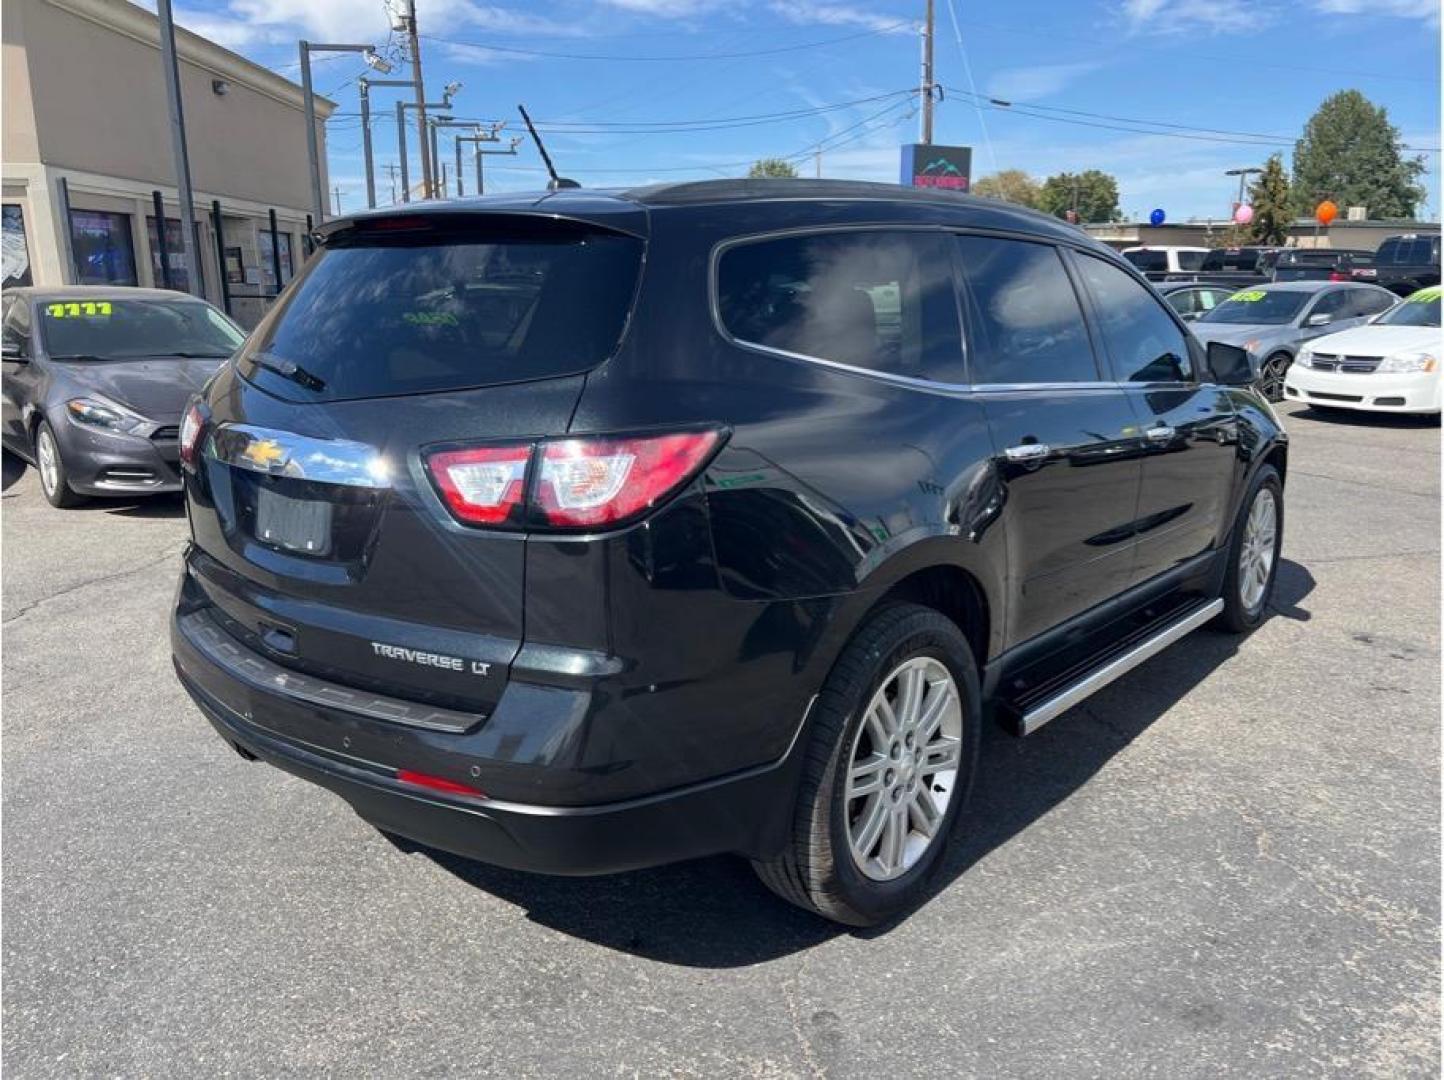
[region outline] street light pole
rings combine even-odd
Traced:
[[[170,0],[158,0],[158,14],[160,22],[160,40],[167,90],[168,107],[173,149],[183,247],[188,269],[187,290],[199,296],[200,273],[195,242],[196,228],[177,61],[173,18]],[[165,224],[163,217],[157,220],[157,232],[163,239]]]
[[[1259,174],[1263,172],[1262,168],[1252,167],[1226,170],[1224,176],[1239,176],[1238,198],[1234,206],[1235,210],[1244,203],[1245,186],[1246,180],[1249,175]]]
[[[313,52],[350,52],[363,54],[368,65],[385,74],[391,70],[391,64],[380,56],[372,45],[358,44],[317,44],[302,39],[298,44],[299,48],[303,95],[303,108],[306,127],[313,210],[317,224],[325,220],[328,208],[322,187],[310,59]]]

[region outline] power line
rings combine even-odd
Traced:
[[[478,41],[469,41],[422,34],[426,40],[444,44],[484,49],[497,52],[545,58],[591,61],[646,62],[668,62],[722,60],[769,56],[829,46],[868,37],[880,36],[909,25],[908,19],[852,34],[820,40],[758,50],[664,55],[626,54],[593,54],[560,52],[528,49]]]
[[[995,172],[998,170],[997,157],[983,115],[981,107],[977,107],[976,96],[976,86],[954,6],[953,0],[947,0],[948,10],[955,34],[956,43],[961,55],[968,84],[975,98],[975,106],[981,131]]]
[[[975,99],[980,108],[1033,118],[1094,128],[1226,144],[1279,148],[1292,147],[1297,140],[1286,136],[1199,127],[1155,120],[1089,112],[1082,110],[989,98],[958,88],[948,87],[950,92]],[[1402,149],[1414,152],[1438,153],[1440,148],[1403,145]],[[1063,112],[1070,115],[1050,115]],[[1101,121],[1116,121],[1120,123],[1106,123]],[[1162,127],[1169,130],[1150,130]],[[1120,124],[1148,126],[1120,126]]]

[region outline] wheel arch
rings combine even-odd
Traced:
[[[845,642],[879,609],[897,602],[918,603],[941,612],[957,624],[969,642],[979,670],[1000,651],[1003,622],[1002,579],[978,547],[953,536],[939,536],[915,542],[872,570],[861,583],[856,595],[858,602],[847,612]]]

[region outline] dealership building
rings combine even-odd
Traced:
[[[197,228],[198,288],[193,288],[185,261],[157,16],[124,0],[5,0],[3,23],[3,264],[5,286],[85,284],[169,287],[201,293],[245,325],[254,325],[270,300],[295,272],[308,249],[310,188],[302,91],[296,84],[178,26],[176,44]],[[336,106],[317,97],[317,129],[324,171],[324,122]]]

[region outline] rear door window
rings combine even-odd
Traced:
[[[1392,306],[1397,298],[1372,289],[1354,289],[1349,291],[1350,301],[1343,317],[1368,317],[1379,313]]]
[[[1179,269],[1188,271],[1199,270],[1207,253],[1202,251],[1181,251],[1176,253]]]
[[[1143,272],[1164,271],[1168,269],[1166,254],[1162,251],[1148,250],[1124,251],[1122,256]]]
[[[1079,254],[1076,261],[1081,275],[1092,298],[1097,323],[1120,380],[1138,382],[1186,382],[1192,376],[1185,334],[1150,291],[1124,271],[1095,257]]]
[[[718,308],[722,326],[736,341],[871,371],[950,384],[966,382],[949,236],[919,231],[860,230],[782,237],[741,243],[723,250],[717,269]]]
[[[347,238],[345,234],[321,248],[242,353],[242,374],[280,396],[312,402],[445,391],[576,374],[601,364],[617,346],[633,302],[643,247],[639,239],[562,224],[539,234],[535,228],[478,225],[475,232],[424,233]]]
[[[1048,244],[979,236],[962,236],[957,239],[962,267],[976,313],[976,331],[972,336],[972,381],[982,384],[1018,384],[1092,382],[1100,379],[1079,300],[1056,248]]]

